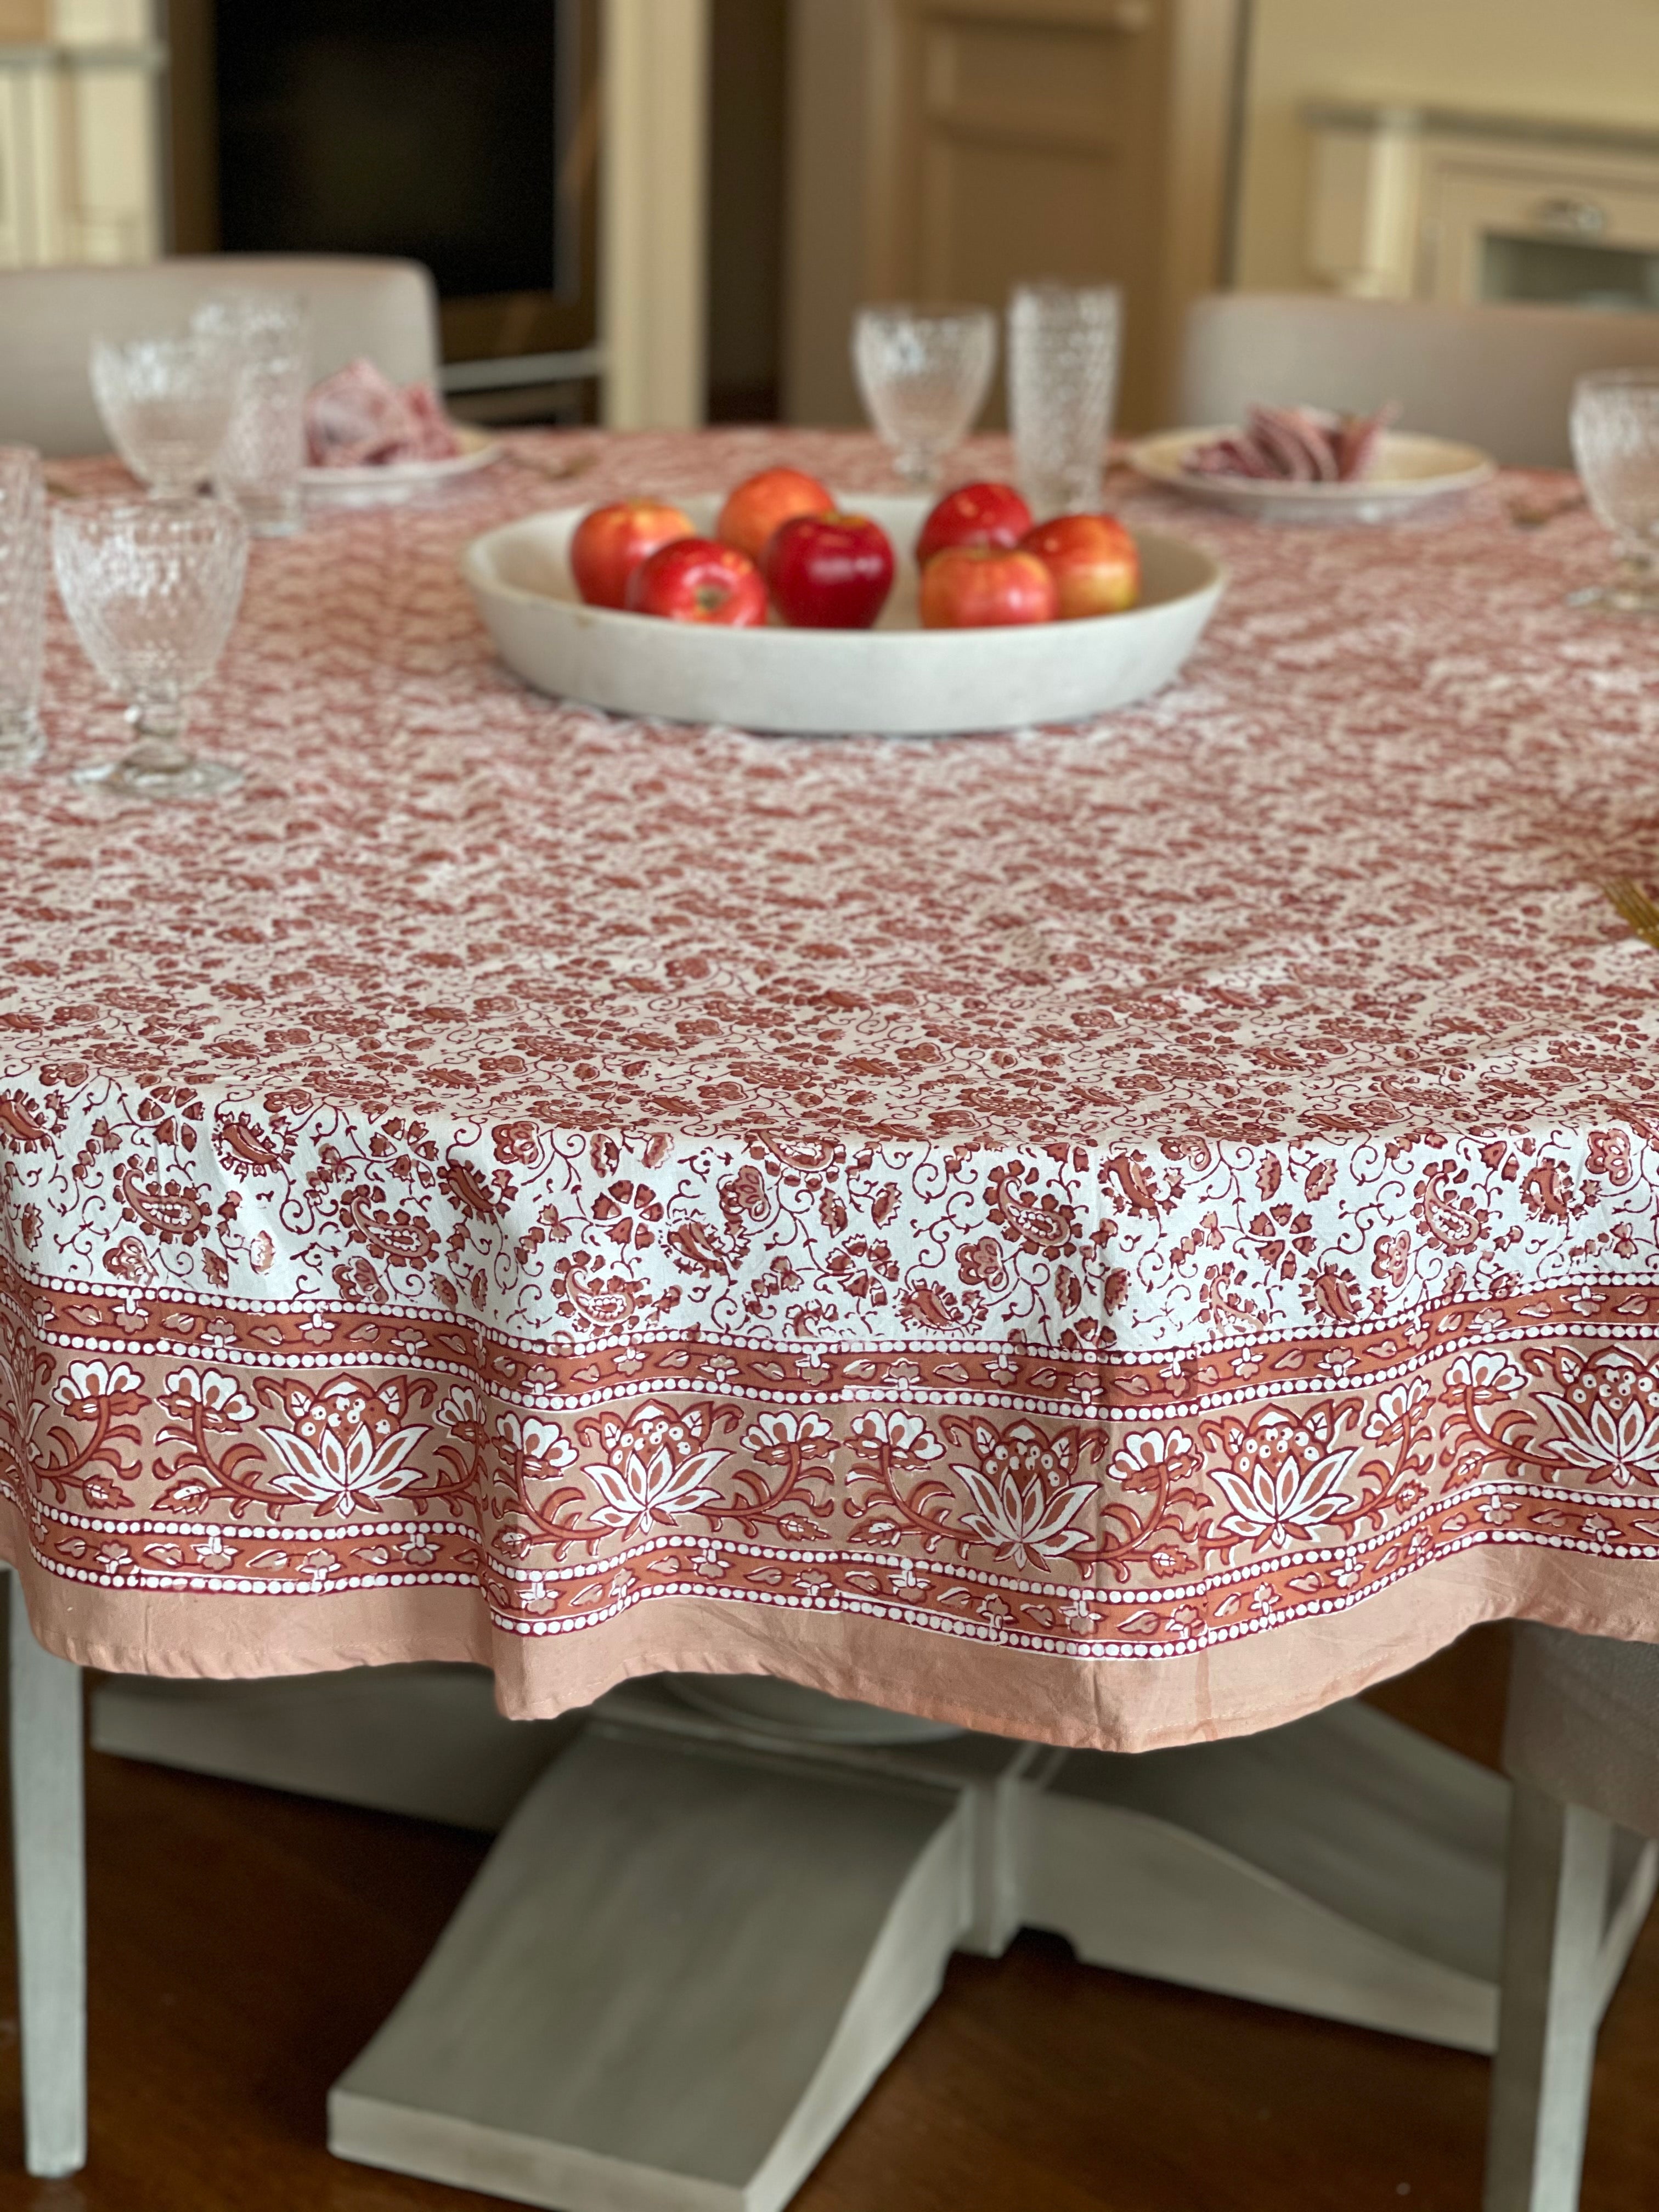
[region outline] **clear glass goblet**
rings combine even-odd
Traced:
[[[215,294],[192,315],[191,331],[228,349],[236,360],[235,398],[228,428],[215,461],[214,489],[236,504],[255,537],[290,536],[302,526],[301,474],[307,458],[305,410],[310,384],[311,331],[308,307],[300,295],[247,288]]]
[[[230,424],[238,389],[239,363],[234,351],[216,338],[198,335],[137,339],[122,343],[94,339],[91,352],[91,381],[101,419],[120,458],[158,499],[189,496],[210,477]]]
[[[241,515],[228,502],[204,498],[174,501],[98,500],[61,503],[52,513],[53,562],[58,588],[81,643],[99,674],[125,701],[137,741],[119,759],[81,769],[74,780],[89,788],[150,799],[196,799],[217,795],[240,782],[243,771],[235,763],[197,758],[183,746],[186,696],[206,680],[220,658],[240,602],[249,538]]]
[[[0,447],[0,771],[30,767],[44,750],[45,739],[37,715],[43,659],[46,566],[46,495],[39,454],[27,447]]]
[[[1570,433],[1577,465],[1590,507],[1614,538],[1618,558],[1611,581],[1570,593],[1568,604],[1623,614],[1659,615],[1659,369],[1601,370],[1581,376],[1575,385]]]
[[[923,488],[937,483],[945,459],[972,428],[989,390],[997,356],[997,320],[991,309],[977,307],[896,304],[862,307],[855,318],[853,346],[854,372],[867,412],[879,435],[894,452],[896,471],[905,481]]]

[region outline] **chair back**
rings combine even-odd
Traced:
[[[1650,1837],[1659,1837],[1659,1645],[1569,1632],[1535,1622],[1516,1625],[1503,1759],[1506,1773],[1559,1800],[1587,1808],[1622,1826]]]
[[[1291,405],[1305,402],[1346,411],[1369,412],[1392,400],[1401,404],[1401,428],[1477,444],[1509,466],[1571,466],[1567,422],[1576,376],[1598,368],[1659,367],[1659,313],[1609,312],[1526,305],[1464,305],[1363,301],[1333,295],[1233,293],[1205,297],[1191,307],[1186,325],[1181,394],[1181,421],[1193,427],[1238,422],[1251,401]]]
[[[320,379],[362,354],[400,383],[435,378],[440,360],[434,287],[428,271],[412,261],[340,256],[221,255],[173,258],[139,265],[59,267],[0,271],[0,442],[33,445],[50,458],[108,450],[108,442],[93,398],[88,375],[89,349],[95,336],[120,339],[182,327],[202,300],[223,286],[260,285],[303,295],[313,320],[313,374]]]

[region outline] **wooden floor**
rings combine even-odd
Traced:
[[[403,1990],[481,1860],[480,1841],[439,1829],[94,1757],[89,1777],[93,2101],[91,2164],[73,2183],[33,2184],[21,2174],[9,1960],[0,1971],[0,2212],[478,2212],[489,2201],[334,2162],[323,2147],[324,2094]],[[1059,1941],[1027,1936],[1001,1961],[957,1960],[943,1998],[797,2201],[801,2212],[1456,2212],[1478,2207],[1486,2068],[1482,2061],[1079,1966]],[[1650,2212],[1659,2202],[1659,1917],[1637,1953],[1602,2033],[1584,2212]],[[1477,1756],[1492,1757],[1501,1704],[1502,1638],[1480,1633],[1380,1697],[1396,1713]]]

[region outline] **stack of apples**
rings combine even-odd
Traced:
[[[983,482],[968,484],[942,498],[923,524],[916,545],[921,621],[926,628],[966,628],[1085,618],[1121,612],[1136,605],[1141,586],[1138,550],[1131,533],[1114,517],[1102,514],[1071,514],[1036,525],[1020,493],[1004,483]]]
[[[682,509],[657,499],[627,499],[591,510],[574,532],[569,556],[577,588],[586,604],[690,623],[741,628],[763,624],[771,611],[785,624],[806,629],[861,629],[873,626],[891,592],[896,565],[892,544],[878,522],[839,509],[827,487],[800,471],[779,466],[749,477],[726,498],[713,538],[700,537]],[[1096,617],[1125,611],[1139,597],[1139,563],[1134,540],[1116,518],[1099,514],[1071,514],[1036,525],[1017,489],[987,481],[962,487],[939,501],[923,524],[916,545],[921,622],[929,629],[1002,626]]]

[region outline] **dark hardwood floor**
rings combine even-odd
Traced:
[[[454,1832],[94,1756],[89,1768],[93,2110],[92,2161],[74,2182],[42,2185],[22,2176],[9,1958],[0,1973],[0,2212],[478,2212],[489,2201],[334,2162],[323,2147],[324,2094],[410,1979],[483,1856],[483,1842]],[[797,2201],[803,2212],[1477,2212],[1486,2067],[1470,2057],[1079,1966],[1059,1941],[1026,1935],[1002,1960],[957,1960],[941,2000]],[[1645,2212],[1659,2201],[1659,1921],[1643,1939],[1602,2033],[1583,2212]],[[1377,1695],[1380,1704],[1477,1757],[1494,1756],[1501,1710],[1502,1636],[1485,1631]]]

